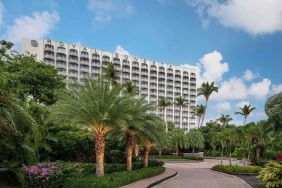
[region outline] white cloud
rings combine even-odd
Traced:
[[[90,11],[94,12],[95,15],[93,19],[93,23],[96,28],[102,24],[106,24],[110,22],[114,17],[126,16],[130,15],[134,12],[134,8],[130,1],[126,0],[88,0],[88,4],[87,7]]]
[[[0,0],[0,26],[3,25],[3,21],[4,23],[3,18],[4,6],[2,2]]]
[[[218,103],[216,106],[216,108],[218,112],[227,111],[231,109],[231,104],[228,102],[221,102],[223,103]]]
[[[35,39],[39,39],[49,34],[51,30],[53,30],[55,26],[56,22],[57,24],[59,20],[59,15],[55,12],[50,13],[50,12],[45,11],[43,12],[36,12],[31,15],[33,16],[26,16],[20,17],[15,19],[13,25],[9,26],[7,32],[4,37],[8,40],[13,42],[17,44],[18,43],[20,42],[21,38],[25,37]]]
[[[245,85],[243,80],[239,78],[235,77],[233,77],[228,80],[224,81],[220,84],[218,93],[213,93],[215,94],[211,95],[211,99],[220,100],[230,100],[239,99],[243,99],[247,98],[248,94],[248,90],[246,85]]]
[[[236,29],[240,29],[244,31],[253,35],[257,35],[268,34],[280,31],[282,31],[282,1],[280,0],[243,0],[228,0],[224,1],[218,0],[185,0],[192,6],[196,7],[197,12],[202,18],[204,20],[211,18],[215,18],[218,22],[227,27],[231,27]]]
[[[250,81],[254,79],[255,78],[255,74],[250,70],[248,70],[250,69],[246,70],[243,76],[244,79],[248,81]]]
[[[250,102],[248,101],[243,101],[239,102],[236,106],[237,108],[241,108],[245,106],[246,105],[250,105]]]
[[[250,88],[249,89],[249,95],[259,99],[262,98],[263,98],[269,93],[271,84],[271,80],[264,78],[266,79],[264,79],[260,82],[255,83],[251,84]]]
[[[117,45],[115,52],[121,54],[125,55],[129,55],[131,54],[120,45]]]
[[[272,92],[275,94],[282,92],[282,84],[276,84],[278,85],[273,84],[272,87]]]
[[[224,73],[228,72],[229,71],[228,64],[223,62],[222,63],[223,58],[220,52],[216,51],[213,51],[213,52],[205,54],[199,61],[197,64],[197,65],[202,71],[202,78],[200,78],[204,81],[210,81],[208,82],[215,81],[221,81]]]

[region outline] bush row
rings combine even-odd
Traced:
[[[213,170],[217,170],[221,171],[238,173],[253,173],[258,174],[261,169],[261,167],[255,166],[244,166],[246,167],[234,165],[233,166],[231,165],[216,165],[212,167]]]
[[[70,178],[71,179],[75,177],[91,176],[95,177],[96,165],[93,163],[87,163],[69,162],[58,161],[51,163],[40,163],[36,165],[22,168],[24,177],[23,187],[61,187],[65,185],[66,179]],[[124,164],[120,164],[116,163],[117,164],[105,164],[104,168],[105,170],[105,174],[112,174],[117,172],[126,171],[128,165]],[[150,160],[148,164],[149,167],[160,167],[164,164],[162,161],[154,160]],[[138,161],[133,164],[133,170],[138,170],[143,168],[143,161]]]
[[[98,188],[114,188],[129,184],[145,178],[147,178],[160,174],[165,171],[165,167],[148,167],[150,168],[145,168],[131,171],[131,172],[124,171],[120,172],[116,172],[111,174],[108,174],[102,177],[97,177],[93,175],[86,175],[78,174],[74,176],[67,179],[66,184],[62,187],[73,188],[78,188],[85,187],[89,188],[93,187]]]
[[[184,159],[189,160],[196,160],[200,161],[204,159],[205,158],[194,156],[184,156],[168,155],[159,155],[161,156],[157,155],[153,155],[155,156],[151,156],[151,158],[156,159],[162,159],[175,160],[179,160],[177,159],[182,160]]]

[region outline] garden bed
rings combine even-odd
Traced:
[[[237,175],[251,176],[255,176],[258,175],[258,174],[261,169],[261,167],[255,166],[248,166],[244,167],[235,165],[216,165],[212,167],[212,171],[213,170],[230,174]]]

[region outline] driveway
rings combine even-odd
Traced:
[[[164,182],[154,187],[159,188],[251,188],[251,186],[241,179],[235,176],[231,175],[210,170],[213,165],[221,163],[218,160],[208,159],[203,162],[193,163],[178,163],[170,162],[165,164],[165,167],[178,171],[178,175]],[[226,160],[224,163],[228,163]]]

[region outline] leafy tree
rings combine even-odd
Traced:
[[[196,148],[200,149],[204,148],[204,137],[202,133],[194,129],[190,130],[186,135],[187,137],[187,141],[189,145],[192,148],[193,156]]]
[[[228,125],[230,121],[231,121],[234,119],[229,116],[231,115],[227,115],[221,114],[220,118],[217,119],[217,121],[221,123],[222,127],[224,127]]]
[[[202,117],[205,112],[205,105],[204,107],[201,103],[201,105],[198,105],[194,108],[193,109],[192,114],[198,118],[198,121],[197,126],[199,130],[200,122]]]
[[[207,108],[207,106],[209,98],[213,92],[218,92],[218,88],[217,85],[216,87],[214,82],[210,83],[208,82],[204,82],[198,90],[198,96],[199,96],[203,95],[205,98],[205,109],[200,126],[202,126],[205,116]]]
[[[127,125],[127,120],[134,118],[134,114],[130,114],[131,106],[130,100],[127,97],[119,96],[123,87],[117,86],[110,88],[108,83],[87,79],[84,86],[79,86],[71,87],[62,93],[61,97],[54,106],[53,111],[53,117],[58,120],[73,124],[78,124],[86,127],[95,133],[96,153],[96,176],[104,176],[104,163],[105,141],[105,136],[111,131]]]
[[[167,107],[172,105],[171,101],[168,99],[164,97],[160,97],[158,102],[158,106],[162,108],[163,110],[163,119],[165,123],[165,129],[166,133],[168,132],[168,128],[166,120],[166,111]]]
[[[175,129],[171,132],[170,139],[171,143],[176,152],[177,157],[178,156],[179,150],[179,148],[186,148],[188,147],[187,142],[185,139],[185,134],[183,130],[181,129]]]
[[[189,100],[187,100],[183,97],[179,96],[181,97],[176,98],[175,101],[175,105],[179,107],[180,107],[180,124],[182,127],[182,120],[183,122],[182,115],[182,109],[183,107],[188,105],[189,104],[188,101]]]
[[[275,126],[275,128],[282,128],[282,92],[279,93],[273,96],[268,99],[265,105],[265,111],[271,123],[272,122],[273,122]]]
[[[220,147],[221,155],[221,165],[223,164],[223,160],[224,150],[226,146],[226,140],[225,136],[222,131],[218,132],[214,132],[212,135],[212,141],[211,143],[213,146],[215,150],[217,145],[221,146]]]
[[[235,147],[236,147],[236,143],[237,137],[236,129],[232,127],[230,127],[225,129],[224,130],[224,135],[226,139],[227,144],[229,149],[229,165],[231,165],[232,154]]]
[[[255,110],[255,107],[253,107],[250,105],[244,105],[244,107],[240,107],[240,110],[242,111],[236,112],[234,113],[237,114],[244,116],[242,117],[244,117],[244,121],[243,126],[247,123],[246,122],[247,117],[251,114],[251,112]]]

